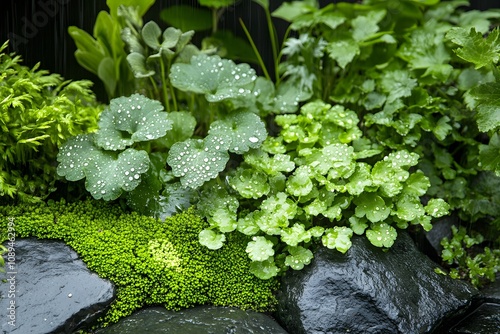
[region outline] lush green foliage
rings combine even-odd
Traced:
[[[133,79],[132,70],[128,65],[126,61],[127,54],[125,50],[125,44],[121,37],[122,29],[131,24],[142,26],[142,17],[156,0],[106,0],[110,12],[101,11],[97,17],[92,36],[80,28],[74,26],[68,27],[68,32],[75,42],[77,47],[75,54],[77,60],[81,66],[98,76],[103,81],[107,94],[110,99],[118,96],[129,95],[135,91],[135,85]]]
[[[87,171],[109,166],[126,173],[128,159],[118,157],[129,149],[139,153],[135,161],[138,177],[126,186],[124,175],[101,175],[94,183],[104,178],[115,181],[112,199],[126,192],[132,208],[145,208],[148,213],[163,211],[160,216],[195,203],[200,214],[206,217],[210,226],[199,233],[199,242],[211,249],[222,248],[227,234],[236,230],[251,237],[246,250],[252,262],[251,271],[261,278],[270,278],[289,267],[299,270],[312,259],[311,245],[318,241],[327,247],[347,252],[353,234],[364,234],[377,247],[391,247],[398,230],[413,225],[429,230],[433,220],[455,210],[462,220],[472,223],[469,230],[488,230],[488,239],[476,246],[483,249],[497,248],[500,241],[499,175],[498,148],[500,144],[496,79],[498,75],[498,31],[489,32],[492,22],[500,17],[497,12],[460,11],[466,1],[388,1],[366,0],[362,4],[339,3],[320,8],[316,0],[285,2],[271,15],[291,23],[279,54],[268,1],[254,0],[265,10],[276,66],[275,83],[271,82],[267,69],[263,68],[266,78],[258,77],[247,64],[238,64],[214,54],[218,48],[198,48],[189,43],[193,34],[170,27],[163,32],[153,21],[143,25],[130,10],[122,9],[127,27],[122,31],[129,53],[127,59],[137,80],[135,90],[163,102],[172,127],[141,143],[133,139],[135,129],[118,128],[119,116],[101,121],[98,133],[105,133],[105,141],[94,141],[100,150],[113,150],[112,158],[87,158],[99,164],[63,175],[81,179]],[[216,27],[217,15],[234,1],[200,1],[200,5],[212,7],[212,25],[200,11],[198,30]],[[174,11],[185,12],[186,8],[172,7],[162,17],[174,25]],[[488,273],[496,271],[495,260],[487,260]],[[497,255],[490,252],[491,256],[477,257],[477,264]],[[444,256],[451,265],[464,261]],[[74,163],[60,155],[63,166]],[[116,128],[108,131],[102,127],[109,122]],[[85,157],[100,153],[86,149]],[[130,197],[136,191],[144,196]],[[472,276],[484,272],[471,270]],[[103,146],[109,140],[112,148]]]
[[[0,125],[1,129],[0,140],[0,202],[7,202],[13,199],[23,201],[38,201],[47,197],[56,187],[57,176],[54,162],[60,146],[69,138],[78,134],[95,130],[101,107],[96,103],[94,95],[90,89],[91,81],[65,81],[59,75],[40,70],[38,65],[31,69],[21,64],[20,55],[2,53],[7,46],[6,42],[0,49]]]
[[[492,249],[479,246],[484,243],[485,239],[482,235],[476,232],[467,232],[466,228],[462,226],[458,228],[453,225],[452,230],[453,235],[451,239],[445,238],[440,242],[443,247],[442,257],[445,262],[452,267],[450,270],[450,276],[456,278],[464,278],[469,280],[476,286],[480,286],[488,281],[494,281],[497,272],[500,271],[500,249]]]
[[[497,247],[500,239],[498,195],[498,177],[484,171],[497,171],[498,153],[498,113],[495,100],[498,54],[498,31],[488,33],[493,21],[500,17],[498,12],[461,11],[457,8],[464,5],[466,1],[428,2],[404,1],[393,2],[365,1],[362,5],[342,3],[319,8],[315,1],[284,3],[273,15],[289,21],[299,37],[288,38],[282,53],[288,57],[281,64],[281,72],[285,78],[304,88],[312,98],[329,99],[354,111],[360,120],[360,131],[383,152],[406,150],[419,156],[418,168],[430,179],[430,187],[426,195],[439,197],[448,202],[464,221],[473,222],[472,229],[489,229],[489,238],[481,245]]]
[[[217,236],[213,230],[225,233],[236,230],[253,238],[246,249],[252,261],[252,272],[265,280],[287,266],[297,270],[309,263],[313,256],[308,247],[313,239],[321,239],[324,246],[345,253],[351,246],[350,238],[354,234],[366,234],[371,243],[379,247],[390,247],[398,235],[395,228],[407,228],[409,224],[421,225],[428,231],[431,227],[431,217],[440,217],[446,214],[449,206],[440,199],[431,199],[424,207],[419,197],[425,194],[431,184],[421,171],[411,172],[410,168],[418,163],[418,155],[404,150],[394,152],[371,164],[366,162],[373,156],[378,156],[381,152],[359,144],[362,134],[355,113],[338,105],[332,106],[320,101],[304,104],[299,114],[276,116],[276,122],[281,128],[278,138],[268,137],[261,150],[253,150],[244,155],[244,162],[228,175],[226,180],[231,189],[209,184],[202,195],[198,208],[207,218],[212,227],[200,234],[200,242],[213,249],[220,247],[222,235]]]
[[[207,224],[190,209],[163,222],[133,213],[127,213],[118,207],[91,200],[74,203],[54,202],[32,206],[0,207],[1,240],[6,240],[6,224],[8,216],[15,219],[17,237],[37,237],[63,240],[74,249],[91,270],[114,283],[117,289],[117,298],[101,321],[102,325],[114,322],[145,305],[163,305],[168,309],[176,310],[200,304],[210,304],[222,306],[231,306],[262,311],[271,310],[276,302],[273,292],[277,287],[277,281],[262,281],[249,273],[249,261],[245,253],[247,239],[243,234],[229,234],[224,250],[212,251],[198,244],[198,234]]]

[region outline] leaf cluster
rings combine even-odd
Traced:
[[[345,253],[351,246],[350,239],[354,233],[360,235],[365,234],[374,246],[390,248],[397,236],[397,228],[406,228],[410,225],[420,225],[429,231],[432,217],[440,217],[447,214],[449,206],[442,199],[431,199],[424,205],[419,197],[425,194],[430,185],[428,178],[420,171],[411,170],[418,162],[418,155],[404,150],[396,151],[384,156],[378,148],[367,149],[358,125],[359,121],[353,111],[337,105],[333,106],[318,100],[303,105],[299,114],[276,116],[276,123],[282,128],[277,137],[268,137],[261,148],[252,150],[244,155],[244,162],[228,174],[225,187],[214,184],[208,184],[202,194],[198,208],[212,226],[200,233],[200,242],[213,250],[222,247],[225,234],[236,230],[253,238],[246,250],[252,262],[251,271],[260,278],[268,279],[288,267],[299,270],[309,263],[314,255],[309,248],[314,240],[320,240],[324,246]]]
[[[489,31],[500,16],[497,11],[461,11],[460,6],[468,5],[466,1],[365,1],[361,4],[338,3],[319,8],[317,1],[294,1],[285,3],[272,14],[289,22],[293,35],[285,41],[282,53],[286,58],[281,64],[282,79],[302,86],[311,97],[341,104],[354,111],[359,119],[361,132],[385,154],[402,150],[418,154],[419,160],[417,166],[431,182],[427,194],[445,199],[463,220],[473,222],[469,231],[486,227],[498,231],[498,176],[488,171],[498,172],[498,111],[496,89],[498,74],[498,30]],[[492,233],[490,241],[498,245],[497,233]]]
[[[7,42],[0,47],[0,156],[0,202],[8,202],[12,200],[29,201],[39,201],[45,198],[56,189],[57,174],[54,162],[60,146],[69,138],[78,134],[94,130],[97,126],[96,120],[102,108],[97,102],[90,88],[92,83],[88,81],[65,81],[61,76],[39,69],[39,63],[32,68],[22,65],[20,56],[3,52],[7,46]]]

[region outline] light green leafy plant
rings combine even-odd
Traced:
[[[354,148],[361,152],[365,149],[382,151],[386,155],[395,150],[410,152],[418,156],[417,167],[424,173],[413,178],[422,182],[420,186],[410,186],[422,196],[429,185],[426,195],[444,199],[462,220],[472,222],[471,230],[489,229],[488,240],[498,246],[498,205],[494,205],[498,196],[498,176],[486,171],[498,172],[498,122],[495,81],[498,76],[498,32],[489,30],[500,17],[497,11],[464,11],[458,10],[466,1],[438,2],[403,1],[393,2],[365,1],[361,4],[338,3],[319,8],[317,1],[294,1],[285,3],[272,14],[291,23],[289,28],[296,34],[285,41],[282,53],[286,58],[280,65],[282,84],[289,82],[301,87],[309,96],[343,105],[354,112],[350,122],[358,123],[364,137],[354,141]],[[307,122],[288,125],[292,130],[285,140],[295,137],[314,139],[317,131]],[[411,219],[415,213],[405,211],[417,202],[414,197],[399,200],[398,219]],[[385,191],[398,190],[392,182],[388,182]],[[366,168],[360,169],[361,179],[366,180]],[[396,171],[390,180],[396,180],[403,175]],[[342,135],[355,138],[360,132]],[[436,209],[431,202],[427,211]],[[486,183],[476,181],[488,179]]]
[[[430,199],[425,206],[420,197],[426,193],[430,183],[421,171],[409,170],[418,163],[418,155],[404,150],[393,152],[380,159],[372,160],[382,152],[376,149],[367,149],[359,144],[362,137],[357,122],[350,122],[355,116],[352,111],[338,106],[332,106],[320,101],[305,104],[298,115],[284,115],[275,117],[281,130],[277,138],[268,138],[261,149],[254,149],[244,155],[244,163],[228,174],[226,187],[209,183],[202,194],[198,209],[207,217],[211,227],[200,234],[200,242],[212,249],[221,247],[226,233],[236,230],[253,238],[246,248],[252,263],[252,272],[262,279],[271,277],[287,267],[298,270],[311,261],[313,254],[308,248],[313,240],[320,240],[325,246],[345,253],[351,246],[350,239],[354,233],[365,234],[372,244],[379,247],[390,247],[397,236],[396,228],[407,228],[409,224],[420,225],[429,231],[432,217],[440,217],[447,214],[449,206],[442,199]],[[373,165],[366,163],[367,159],[375,161]]]
[[[7,46],[7,42],[0,47],[0,156],[0,203],[15,200],[32,202],[44,199],[56,189],[58,180],[54,163],[59,148],[67,139],[78,134],[94,130],[97,126],[97,118],[102,108],[97,102],[90,88],[92,83],[88,81],[66,81],[58,75],[39,69],[39,64],[32,68],[22,65],[20,56],[3,53]]]

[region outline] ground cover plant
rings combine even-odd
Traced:
[[[208,224],[191,209],[168,219],[162,223],[152,218],[125,211],[117,205],[89,199],[72,203],[63,201],[43,203],[36,205],[1,206],[0,211],[2,240],[7,240],[7,218],[15,219],[17,238],[34,237],[44,239],[61,240],[73,248],[92,271],[114,283],[118,295],[110,309],[99,321],[100,326],[115,322],[142,307],[149,305],[162,305],[171,311],[203,304],[230,306],[259,311],[269,311],[274,308],[276,301],[273,293],[277,286],[277,280],[263,281],[249,273],[249,262],[245,250],[248,239],[243,235],[234,233],[225,249],[218,252],[211,251],[199,244],[197,234]]]
[[[320,8],[316,0],[285,2],[271,14],[267,0],[254,0],[265,12],[271,37],[275,77],[273,81],[257,49],[252,49],[265,76],[261,76],[249,65],[226,58],[212,44],[194,45],[192,32],[141,21],[147,6],[125,7],[108,0],[110,12],[100,16],[115,20],[112,37],[101,37],[98,21],[93,37],[71,28],[78,47],[77,56],[82,64],[91,64],[111,92],[112,82],[123,86],[110,95],[110,103],[99,116],[96,128],[67,139],[57,153],[57,174],[69,181],[84,181],[89,194],[97,200],[114,201],[145,216],[154,216],[159,227],[173,223],[169,216],[181,212],[199,222],[194,240],[205,248],[206,254],[218,254],[241,244],[250,261],[248,271],[269,283],[289,269],[300,270],[313,259],[315,247],[322,246],[348,253],[353,235],[365,235],[375,247],[390,248],[400,230],[429,231],[434,220],[453,213],[458,219],[451,238],[443,239],[443,262],[453,277],[466,278],[478,286],[494,278],[500,267],[500,189],[498,88],[499,30],[494,27],[500,16],[498,11],[463,11],[466,1],[389,1],[367,0],[362,3],[337,3]],[[117,41],[107,53],[117,55],[114,70],[126,63],[129,81],[108,70],[98,71],[107,55],[95,60],[93,50],[108,44],[105,40]],[[282,44],[278,45],[271,17],[290,23]],[[212,8],[212,29],[221,9],[234,1],[199,1]],[[205,218],[206,224],[195,219],[195,215]],[[161,14],[169,23],[173,16]]]

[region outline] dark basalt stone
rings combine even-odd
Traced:
[[[366,237],[353,237],[351,249],[345,254],[324,248],[318,250],[312,263],[301,271],[289,271],[283,280],[278,296],[279,308],[277,315],[280,323],[292,334],[377,333],[406,334],[431,332],[443,319],[457,312],[465,312],[474,296],[478,295],[478,291],[469,284],[435,272],[436,264],[416,249],[413,241],[406,232],[400,232],[395,244],[389,250],[385,251],[370,244]]]
[[[174,312],[158,307],[144,309],[128,317],[123,319],[116,324],[98,331],[97,334],[135,334],[139,333],[158,334],[275,334],[288,334],[277,322],[264,314],[232,308],[205,306],[200,306],[195,308]]]
[[[1,280],[6,279],[6,282],[0,282],[0,288],[1,294],[0,305],[3,333],[23,334],[70,333],[81,327],[91,323],[103,312],[113,299],[115,293],[114,286],[108,281],[100,278],[94,273],[90,271],[73,250],[62,242],[45,240],[29,239],[20,239],[15,241],[15,265],[6,267],[7,272],[0,275]],[[12,309],[13,302],[15,307],[15,313]]]

